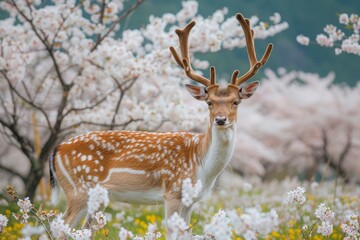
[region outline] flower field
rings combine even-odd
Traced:
[[[335,181],[313,182],[300,182],[294,179],[288,179],[281,181],[261,182],[256,179],[246,180],[230,175],[226,175],[221,180],[213,193],[195,205],[190,226],[186,226],[181,218],[173,215],[167,223],[174,232],[176,239],[313,239],[359,239],[360,235],[359,221],[360,203],[360,187]],[[165,239],[165,224],[163,220],[163,206],[135,206],[111,201],[109,205],[104,212],[105,225],[95,232],[95,239]],[[60,202],[54,215],[51,211],[51,207],[41,201],[37,201],[28,213],[28,223],[19,223],[24,220],[18,216],[24,213],[24,201],[20,203],[15,201],[7,206],[2,205],[0,209],[0,229],[3,228],[0,235],[0,239],[56,239],[51,224],[65,207],[64,202]],[[72,235],[74,239],[88,239],[88,236],[84,230]],[[1,221],[1,216],[8,219],[7,223]],[[41,214],[47,216],[40,222]]]

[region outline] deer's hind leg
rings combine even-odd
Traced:
[[[81,220],[85,213],[87,209],[87,194],[85,193],[79,193],[72,195],[68,195],[66,196],[67,200],[67,207],[65,212],[63,216],[63,218],[66,224],[68,224],[72,227],[76,226],[79,221]]]

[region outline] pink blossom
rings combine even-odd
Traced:
[[[327,37],[323,34],[318,34],[316,38],[317,43],[322,46],[328,47],[332,47],[334,43],[332,39]]]
[[[309,38],[301,34],[302,35],[298,35],[296,38],[297,42],[303,45],[308,46],[310,41]]]

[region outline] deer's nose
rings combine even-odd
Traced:
[[[227,120],[225,116],[219,116],[215,117],[215,123],[218,125],[225,125],[226,121]]]

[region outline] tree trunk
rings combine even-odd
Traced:
[[[34,198],[36,193],[37,187],[39,185],[40,181],[43,176],[44,172],[43,168],[43,164],[39,164],[40,166],[36,168],[34,167],[36,166],[32,166],[28,175],[26,179],[25,186],[25,196],[30,198],[30,199],[32,202]]]

